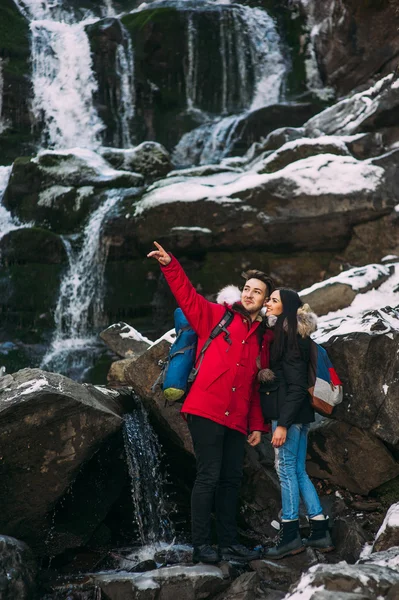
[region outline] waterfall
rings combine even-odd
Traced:
[[[132,141],[130,132],[131,122],[135,113],[135,97],[134,74],[134,58],[132,42],[129,34],[124,26],[122,26],[123,38],[123,43],[118,45],[116,56],[116,72],[119,77],[120,83],[120,88],[117,114],[116,119],[118,127],[118,135],[120,147],[124,148],[128,148],[132,146]]]
[[[199,46],[199,36],[197,24],[198,14],[190,11],[187,18],[187,47],[188,64],[186,78],[186,86],[187,108],[189,112],[194,110],[201,111],[204,124],[184,135],[175,148],[173,156],[175,164],[186,166],[219,162],[223,157],[227,156],[236,139],[235,134],[240,123],[249,112],[281,101],[283,84],[287,68],[287,64],[282,52],[281,43],[274,20],[262,9],[239,5],[220,5],[217,13],[219,21],[219,57],[221,72],[219,114],[207,114],[202,111],[200,104],[201,74],[198,63],[200,57]]]
[[[49,370],[66,374],[80,380],[90,367],[90,358],[93,353],[93,348],[97,343],[97,339],[91,335],[93,327],[99,326],[103,308],[104,282],[104,273],[108,249],[107,245],[102,238],[103,226],[111,211],[122,196],[122,190],[114,190],[106,192],[106,199],[91,216],[83,232],[78,239],[69,240],[64,237],[69,263],[67,271],[61,283],[58,302],[55,312],[55,330],[51,346],[42,361],[41,367]]]
[[[12,167],[10,166],[0,166],[0,239],[5,236],[9,232],[20,228],[30,226],[27,224],[21,224],[17,218],[13,217],[9,211],[2,205],[3,197],[8,184],[11,173]]]
[[[163,489],[165,482],[160,469],[161,455],[161,449],[158,439],[149,422],[147,414],[140,400],[139,406],[133,413],[125,415],[123,430],[125,449],[131,482],[131,492],[135,514],[135,519],[138,527],[141,544],[169,541],[174,537],[173,527],[169,519],[166,507],[165,494]]]
[[[32,42],[32,79],[34,94],[32,106],[33,113],[37,121],[43,123],[42,146],[49,148],[63,148],[82,147],[95,148],[100,145],[99,135],[104,127],[93,105],[93,95],[98,87],[93,74],[89,41],[84,27],[92,20],[74,24],[45,20],[31,22]]]

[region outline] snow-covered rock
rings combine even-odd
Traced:
[[[337,419],[367,430],[386,442],[395,446],[399,443],[399,381],[397,375],[399,368],[399,269],[396,263],[387,263],[384,267],[391,267],[392,273],[387,280],[376,289],[357,295],[349,307],[328,314],[319,318],[318,329],[314,336],[315,341],[326,345],[333,363],[344,385],[344,402],[335,408],[333,417]]]
[[[387,550],[393,546],[399,546],[399,502],[390,507],[380,528],[376,535],[373,547],[373,552],[379,552]]]
[[[357,267],[343,272],[336,276],[315,284],[309,288],[305,289],[300,292],[301,299],[305,302],[310,304],[313,310],[320,316],[350,306],[357,294],[366,292],[372,289],[376,289],[389,278],[395,268],[393,266],[389,267],[383,265],[373,264],[362,267]]]
[[[100,333],[101,339],[117,354],[124,358],[132,358],[140,356],[153,342],[144,336],[134,328],[123,322],[120,322],[112,325]]]
[[[144,176],[146,180],[154,180],[166,176],[172,168],[171,158],[169,152],[160,144],[156,142],[146,141],[132,149],[124,149],[104,148],[100,150],[101,154],[114,168],[123,170],[132,171]]]
[[[131,597],[137,600],[145,600],[156,597],[148,594],[164,589],[162,596],[171,597],[166,591],[170,587],[173,592],[173,598],[189,598],[193,600],[205,599],[213,596],[224,589],[229,584],[224,579],[222,571],[218,567],[209,565],[183,566],[178,565],[141,573],[118,572],[100,573],[93,576],[93,581],[106,595],[111,600],[118,600],[123,592],[124,597]]]

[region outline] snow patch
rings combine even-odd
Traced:
[[[374,544],[386,530],[388,528],[399,528],[399,502],[392,505],[388,510],[384,520],[381,526],[376,535],[375,539]]]
[[[300,292],[300,296],[307,295],[315,291],[336,283],[349,285],[354,291],[358,291],[367,287],[371,284],[377,281],[382,277],[390,277],[390,271],[388,267],[377,264],[372,264],[364,267],[350,269],[326,280],[315,284],[310,287],[305,289]]]

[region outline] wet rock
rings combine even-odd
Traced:
[[[185,421],[180,414],[181,407],[181,403],[174,403],[165,407],[165,400],[162,392],[159,387],[153,392],[152,387],[159,375],[160,371],[159,361],[164,361],[167,357],[170,346],[169,343],[164,340],[153,346],[138,358],[130,361],[124,368],[125,379],[143,401],[145,405],[158,422],[161,428],[174,444],[192,454],[193,452],[191,437]]]
[[[399,356],[397,351],[399,332],[399,316],[396,308],[387,307],[366,312],[360,315],[349,331],[340,330],[348,320],[344,318],[333,321],[327,329],[329,338],[336,331],[335,335],[326,345],[330,358],[344,385],[344,401],[334,409],[333,418],[366,430],[394,447],[399,443],[398,382],[397,377]],[[323,340],[323,330],[317,341]]]
[[[110,600],[118,600],[122,597],[133,597],[137,600],[154,600],[158,598],[181,598],[186,600],[209,599],[228,586],[228,581],[224,580],[221,570],[214,566],[199,565],[190,567],[182,566],[175,566],[163,568],[141,574],[131,574],[124,572],[105,574],[98,574],[93,577],[94,583],[100,587]]]
[[[352,517],[341,517],[334,519],[332,531],[332,537],[335,548],[334,555],[349,563],[355,563],[359,558],[365,544],[369,541],[369,537],[358,522]]]
[[[299,5],[308,19],[308,26],[311,31],[311,44],[313,45],[324,84],[332,86],[342,95],[363,84],[375,76],[389,73],[396,67],[399,48],[397,33],[399,22],[399,15],[395,1],[382,3],[368,2],[359,4],[356,0],[347,0],[338,4],[331,0],[320,3],[316,1],[307,2],[295,0],[295,4]]]
[[[129,366],[131,362],[131,358],[115,361],[111,365],[107,375],[107,382],[110,387],[115,388],[121,387],[129,385],[129,381],[126,379],[125,372],[125,367]]]
[[[311,476],[326,479],[353,492],[366,495],[373,489],[395,477],[399,472],[399,465],[381,441],[369,432],[343,422],[333,421],[326,421],[313,428],[310,433],[308,451],[310,458],[307,463],[307,470]]]
[[[81,150],[75,154],[71,151],[42,151],[35,159],[19,158],[14,162],[9,183],[4,196],[3,203],[11,212],[23,221],[51,227],[55,232],[69,232],[79,227],[90,212],[97,207],[103,199],[101,192],[105,188],[135,188],[143,185],[143,178],[139,174],[111,169],[101,157],[89,150]]]
[[[1,238],[0,243],[0,254],[2,266],[8,266],[14,264],[25,264],[29,263],[50,264],[62,264],[67,262],[67,253],[62,239],[57,235],[46,229],[34,228],[22,228],[10,232]]]
[[[25,369],[13,375],[7,386],[0,391],[1,457],[0,461],[2,508],[0,516],[0,530],[7,534],[19,537],[28,543],[36,553],[54,555],[69,547],[76,547],[87,541],[116,499],[126,481],[124,464],[120,466],[121,440],[113,437],[119,434],[122,421],[115,395],[90,386],[81,385],[60,375],[44,372],[37,369]]]
[[[399,546],[399,502],[391,506],[388,511],[381,527],[377,534],[373,547],[373,552],[380,552],[388,549],[394,546]]]
[[[244,461],[244,471],[243,482],[241,490],[241,504],[240,513],[246,524],[256,535],[255,542],[266,543],[270,538],[275,536],[276,532],[271,525],[272,520],[277,518],[281,505],[281,494],[277,476],[273,467],[264,466],[261,461],[263,457],[257,449],[247,446]]]
[[[300,139],[305,137],[305,130],[299,126],[298,128],[292,127],[281,127],[270,132],[264,140],[260,142],[256,142],[248,151],[246,155],[251,158],[262,153],[263,152],[277,150],[287,143]]]
[[[250,573],[243,573],[229,586],[228,590],[217,596],[215,600],[257,600],[264,597],[261,591],[260,586],[261,580],[257,572]]]
[[[192,548],[183,547],[177,548],[173,547],[173,548],[158,552],[154,555],[154,559],[156,563],[163,565],[186,564],[192,563]]]
[[[264,585],[268,586],[274,589],[288,591],[290,586],[298,582],[303,572],[319,562],[318,558],[313,550],[308,547],[305,552],[276,561],[265,559],[251,562],[251,568],[257,572]]]
[[[112,325],[100,333],[100,337],[107,345],[110,349],[123,358],[136,358],[145,352],[149,347],[152,342],[143,336],[136,330],[125,323],[121,322]]]
[[[26,544],[12,537],[0,535],[0,596],[2,600],[28,600],[35,596],[36,584],[37,566],[32,552]]]
[[[391,588],[399,582],[399,573],[389,568],[371,564],[355,565],[347,565],[342,562],[336,565],[317,565],[310,568],[308,572],[303,575],[300,581],[290,592],[286,597],[287,600],[296,598],[305,593],[308,600],[323,599],[323,595],[316,595],[327,592],[334,593],[334,598],[342,598],[346,600],[345,594],[350,594],[369,599],[380,597],[385,598]]]
[[[159,143],[146,141],[142,143],[134,149],[123,150],[119,150],[111,148],[102,149],[101,154],[114,168],[128,171],[132,171],[143,175],[145,179],[150,181],[164,177],[171,171],[173,166],[169,152]]]
[[[350,242],[342,256],[344,260],[351,264],[368,264],[380,261],[382,257],[390,255],[399,255],[399,214],[393,211],[391,214],[382,218],[355,226],[353,230],[353,234]]]
[[[368,265],[367,267],[350,269],[339,275],[322,282],[315,284],[309,288],[301,291],[300,295],[303,302],[309,303],[313,310],[320,316],[350,306],[357,294],[364,293],[372,289],[376,289],[392,275],[394,268],[381,265]]]

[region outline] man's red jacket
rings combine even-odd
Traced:
[[[236,312],[228,328],[232,344],[230,346],[224,338],[223,333],[217,336],[212,342],[205,353],[201,367],[182,407],[182,412],[207,418],[228,427],[239,431],[247,435],[249,431],[268,431],[269,427],[265,425],[260,405],[260,401],[256,376],[258,371],[256,359],[260,352],[258,338],[256,331],[260,324],[261,318],[250,324],[240,313]],[[171,263],[161,268],[170,288],[183,312],[198,336],[197,355],[209,336],[212,330],[222,318],[226,310],[226,306],[210,302],[197,293],[177,259],[172,257]]]

